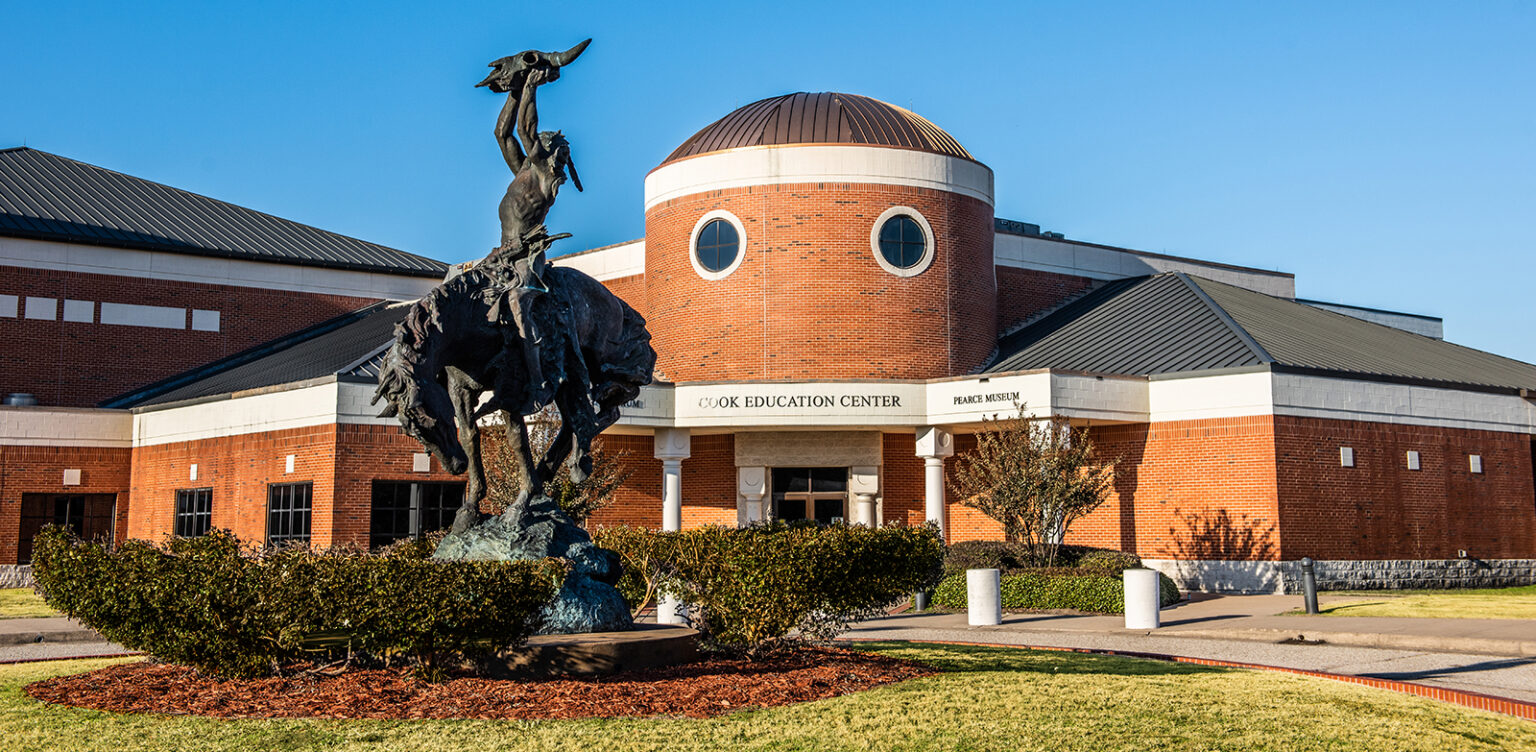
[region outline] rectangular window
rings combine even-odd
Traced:
[[[211,508],[212,488],[202,488],[200,489],[182,489],[176,491],[174,533],[177,537],[194,537],[207,534],[211,527]]]
[[[434,531],[450,527],[465,495],[465,484],[461,482],[431,482],[375,481],[373,485],[370,533],[370,547],[379,547],[404,538],[418,538]]]
[[[309,543],[311,535],[311,513],[312,483],[269,484],[267,543],[273,545],[295,542]]]
[[[1469,471],[1474,474],[1479,474],[1483,473],[1483,463],[1481,455],[1475,454],[1471,454],[1469,457]]]

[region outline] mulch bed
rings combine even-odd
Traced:
[[[24,688],[28,695],[43,702],[105,711],[238,718],[423,719],[564,719],[659,716],[711,717],[747,708],[771,707],[828,698],[936,673],[933,668],[906,661],[840,649],[807,649],[754,660],[713,658],[690,664],[586,678],[502,680],[463,675],[435,684],[418,679],[407,669],[351,670],[336,676],[301,675],[247,680],[218,680],[181,666],[139,662],[35,682]]]

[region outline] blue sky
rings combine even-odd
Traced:
[[[490,135],[500,98],[474,87],[491,59],[531,47],[562,48],[590,35],[593,45],[540,100],[543,123],[570,136],[587,193],[564,192],[548,223],[573,251],[642,235],[642,176],[692,133],[742,103],[796,90],[857,92],[911,108],[951,132],[996,173],[997,215],[1041,224],[1070,238],[1293,272],[1302,297],[1444,316],[1450,340],[1536,362],[1536,329],[1530,322],[1536,182],[1536,3],[954,3],[561,3],[526,19],[531,3],[229,3],[4,2],[0,146],[27,145],[450,262],[482,256],[498,238],[496,207],[509,176]]]

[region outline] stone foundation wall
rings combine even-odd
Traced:
[[[32,587],[34,583],[31,565],[0,565],[0,589]]]
[[[1536,559],[1430,559],[1416,560],[1316,561],[1315,573],[1319,590],[1369,590],[1497,587],[1536,584]],[[1284,591],[1290,593],[1301,592],[1301,567],[1298,561],[1280,562]]]

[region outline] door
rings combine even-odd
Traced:
[[[80,538],[90,541],[114,540],[115,518],[115,494],[23,494],[18,551],[18,563],[30,563],[33,539],[44,526],[53,524],[66,525]]]
[[[785,521],[814,520],[821,524],[844,523],[848,518],[847,468],[775,468],[772,473],[771,488],[775,517]]]

